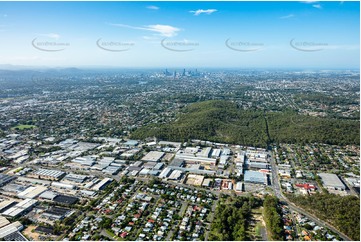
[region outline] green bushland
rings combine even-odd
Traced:
[[[252,216],[252,209],[262,206],[262,201],[258,198],[251,196],[248,197],[228,197],[228,199],[220,199],[217,205],[215,212],[215,218],[212,222],[208,240],[213,241],[239,241],[250,240],[247,237],[247,231],[250,220]]]
[[[280,208],[278,205],[278,200],[276,197],[272,196],[266,196],[263,204],[264,208],[264,219],[268,230],[272,239],[272,240],[276,240],[280,241],[284,240],[284,236],[283,225]]]
[[[198,139],[219,142],[249,145],[261,147],[265,147],[270,143],[311,143],[316,142],[320,143],[340,145],[353,144],[359,144],[359,138],[360,132],[359,121],[342,119],[314,117],[304,115],[300,115],[293,111],[271,112],[265,112],[258,110],[245,110],[241,108],[235,103],[229,101],[211,100],[192,104],[187,107],[180,113],[175,121],[164,124],[155,124],[142,127],[132,133],[132,138],[142,139],[150,137],[156,137],[161,140],[178,141],[186,142],[190,139]]]
[[[325,193],[318,193],[311,196],[302,196],[288,195],[288,197],[291,201],[310,212],[314,214],[318,217],[329,222],[353,240],[358,241],[360,240],[360,199],[355,196],[342,196],[333,194]]]

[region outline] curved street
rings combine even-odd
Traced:
[[[289,201],[287,197],[284,196],[280,187],[280,182],[278,178],[278,168],[273,157],[272,152],[270,155],[272,170],[272,186],[274,190],[275,194],[280,201],[282,201],[288,205],[290,209],[292,209],[297,212],[303,214],[320,226],[326,227],[328,228],[339,235],[344,241],[351,241],[353,240],[346,235],[327,222],[320,219],[314,215],[304,210],[304,209]]]

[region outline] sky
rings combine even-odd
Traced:
[[[91,67],[158,68],[182,67],[249,68],[303,68],[336,69],[360,69],[360,2],[328,2],[306,1],[304,2],[0,2],[0,64],[60,67]]]

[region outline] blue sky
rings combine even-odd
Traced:
[[[306,2],[0,2],[0,64],[43,66],[77,66],[152,67],[203,67],[258,68],[319,68],[323,69],[340,68],[360,68],[360,41],[359,2],[319,2]]]

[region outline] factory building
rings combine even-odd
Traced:
[[[212,152],[211,157],[214,158],[218,158],[219,157],[221,153],[221,149],[214,149]]]
[[[15,179],[17,178],[15,177],[3,174],[0,174],[0,187],[4,186],[5,185]]]
[[[229,162],[227,162],[229,158],[229,156],[227,155],[223,155],[223,153],[220,157],[220,161],[219,162],[218,167],[223,169],[227,164]]]
[[[121,167],[119,166],[110,166],[106,167],[106,168],[102,170],[102,172],[113,175],[115,175],[120,171]]]
[[[72,190],[76,188],[76,186],[71,184],[62,183],[58,182],[52,182],[51,185],[52,186],[57,188],[64,189]]]
[[[2,215],[9,217],[16,217],[30,210],[37,202],[36,200],[30,199],[25,199],[14,206],[2,212]]]
[[[199,157],[209,158],[211,153],[212,149],[211,147],[206,147],[208,148],[201,149],[203,150],[196,155]]]
[[[210,187],[211,183],[212,183],[212,179],[206,178],[208,179],[204,179],[202,185],[202,186],[206,187]]]
[[[30,175],[30,177],[42,179],[49,180],[59,180],[65,176],[65,172],[56,170],[40,169]]]
[[[72,162],[77,163],[83,166],[91,166],[95,164],[95,158],[91,156],[87,156],[83,157],[78,157],[72,160]]]
[[[323,184],[324,187],[328,189],[341,190],[345,190],[346,188],[346,186],[344,184],[336,174],[326,173],[318,173],[318,177],[319,175],[322,180]]]
[[[92,187],[92,190],[99,191],[99,190],[103,190],[107,185],[113,181],[113,179],[111,178],[105,178],[97,184]]]
[[[50,186],[51,182],[52,181],[48,181],[35,178],[30,178],[21,176],[19,177],[18,177],[17,181],[19,181],[23,183],[29,183],[37,185]]]
[[[17,194],[18,197],[24,199],[33,199],[37,197],[42,193],[47,190],[47,188],[43,186],[33,186],[29,187],[23,191]]]
[[[153,168],[153,170],[161,170],[163,168],[164,164],[165,163],[157,163]]]
[[[150,169],[147,168],[143,168],[139,173],[140,176],[145,176],[149,174],[150,170]]]
[[[236,189],[234,189],[238,192],[242,192],[243,190],[243,182],[237,182],[236,185]]]
[[[51,191],[46,191],[40,195],[39,198],[45,200],[53,201],[54,199],[58,194],[55,193]]]
[[[175,180],[181,179],[179,178],[182,176],[183,172],[179,170],[175,170],[170,174],[168,179]]]
[[[65,180],[77,183],[83,183],[87,178],[87,176],[85,175],[80,175],[71,173],[67,175],[64,177],[64,181]]]
[[[138,141],[134,140],[130,140],[126,141],[123,145],[123,146],[128,147],[134,147],[138,145],[140,143]]]
[[[244,173],[244,181],[247,182],[254,183],[267,184],[267,174],[261,172],[255,171],[246,170]]]
[[[191,154],[177,153],[176,157],[174,158],[177,159],[184,160],[189,163],[199,163],[207,165],[211,165],[215,166],[216,162],[216,159],[212,158],[199,157],[195,157],[195,156]]]
[[[145,155],[141,160],[143,161],[150,162],[159,162],[161,159],[165,154],[164,152],[155,151],[151,151]]]
[[[6,210],[10,208],[12,206],[17,203],[15,200],[11,199],[7,200],[4,200],[0,202],[0,213],[1,213]]]
[[[268,169],[270,168],[270,164],[269,163],[261,162],[251,161],[251,160],[247,162],[247,167],[250,169]]]
[[[6,241],[7,236],[18,232],[24,228],[22,224],[18,221],[17,221],[0,228],[0,239]]]
[[[231,150],[228,148],[223,148],[222,151],[222,155],[228,155],[226,156],[231,155]]]
[[[157,163],[153,162],[147,162],[142,166],[145,168],[149,169],[153,169]]]
[[[52,207],[50,208],[41,215],[48,218],[48,219],[55,220],[60,220],[64,218],[71,213],[71,210],[65,208],[59,207]]]
[[[168,167],[166,168],[159,174],[159,178],[165,178],[169,176],[172,170],[172,169]]]
[[[1,228],[9,224],[11,223],[5,218],[6,217],[0,216],[0,217],[0,228]]]

